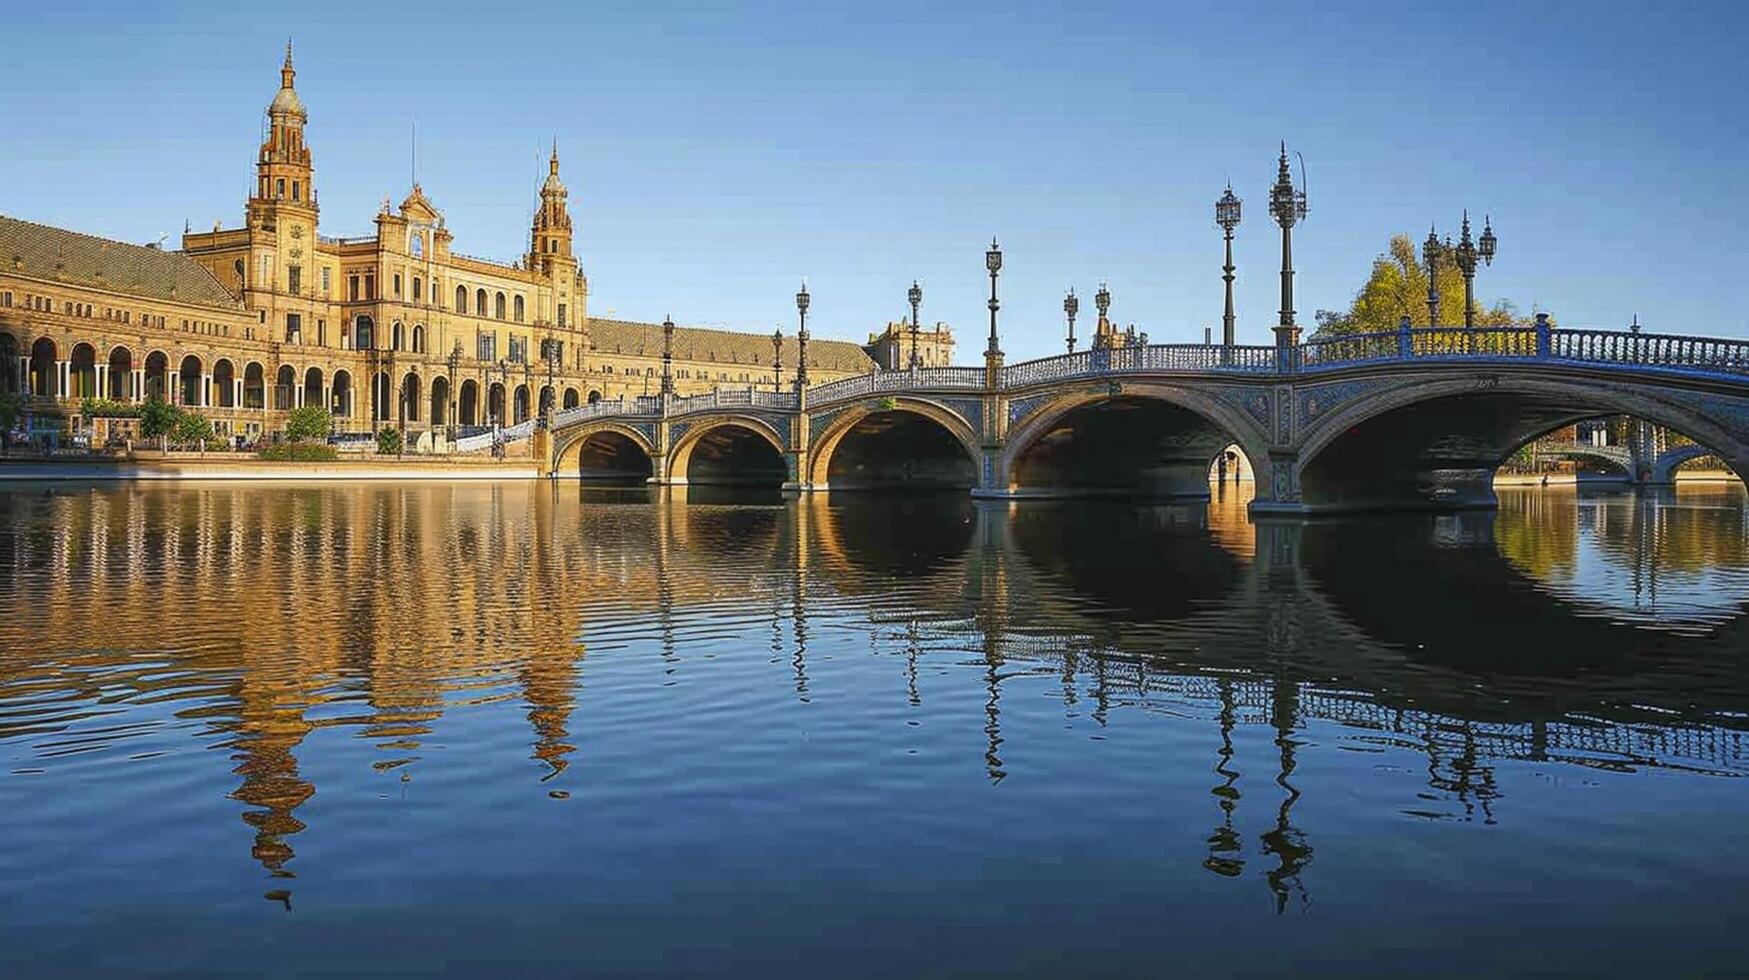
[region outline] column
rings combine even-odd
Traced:
[[[70,370],[70,360],[58,360],[56,364],[56,388],[55,397],[63,400],[69,397],[70,386],[69,382]]]
[[[232,383],[233,391],[233,407],[238,408],[243,408],[243,381],[239,378],[235,378]]]
[[[198,407],[205,408],[210,407],[212,400],[212,375],[204,372],[201,375],[201,388],[198,399]]]
[[[131,401],[139,403],[144,401],[145,383],[144,368],[137,368],[132,371],[132,380]]]
[[[305,392],[305,386],[294,379],[293,390],[293,408],[300,408],[304,407]]]
[[[95,367],[95,376],[97,392],[97,397],[107,398],[109,394],[108,377],[109,369],[107,363],[97,363]]]
[[[30,391],[30,376],[29,372],[30,360],[29,356],[18,356],[18,369],[19,389],[21,393],[35,393]]]

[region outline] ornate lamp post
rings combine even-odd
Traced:
[[[662,373],[660,395],[666,399],[674,395],[672,371],[673,338],[675,327],[671,315],[667,315],[662,325],[663,336]]]
[[[912,309],[911,336],[912,343],[909,364],[910,369],[914,370],[919,367],[921,363],[918,351],[918,338],[920,329],[919,318],[919,308],[922,297],[922,291],[918,282],[915,279],[906,294]]]
[[[1491,228],[1491,221],[1485,217],[1485,226],[1479,242],[1472,242],[1467,209],[1463,215],[1460,238],[1454,256],[1465,283],[1465,330],[1474,330],[1473,284],[1478,258],[1490,267],[1497,250],[1497,239]]]
[[[1000,306],[997,296],[997,278],[1002,265],[1002,254],[994,236],[986,255],[986,267],[990,276],[991,288],[990,298],[987,305],[990,313],[990,331],[986,355],[999,357],[1002,353],[999,345],[997,325],[997,312]]]
[[[1067,341],[1067,352],[1073,354],[1075,346],[1074,325],[1079,308],[1079,301],[1071,286],[1066,295],[1063,304],[1068,326]]]
[[[798,341],[798,361],[796,377],[796,385],[800,388],[808,384],[807,363],[807,346],[809,335],[806,326],[806,318],[811,299],[804,281],[795,298],[799,318]]]
[[[1111,304],[1111,296],[1107,284],[1102,280],[1095,297],[1096,308],[1099,318],[1099,323],[1093,343],[1094,348],[1110,346],[1110,337],[1106,330],[1106,325],[1109,308]]]
[[[453,445],[456,438],[457,426],[456,422],[457,378],[461,353],[461,343],[457,338],[447,359],[448,371],[448,405],[446,433],[447,440]]]
[[[558,358],[558,341],[548,336],[543,342],[547,371],[546,388],[548,395],[545,404],[541,405],[542,425],[547,428],[551,427],[553,415],[557,407],[558,395],[555,383],[556,365]]]
[[[1241,201],[1234,194],[1229,183],[1224,193],[1215,203],[1215,222],[1224,231],[1225,259],[1223,267],[1225,288],[1225,303],[1223,319],[1223,346],[1230,348],[1235,344],[1235,317],[1233,287],[1235,266],[1233,260],[1233,248],[1234,230],[1241,222]]]
[[[1278,347],[1297,344],[1299,329],[1295,323],[1295,312],[1293,304],[1293,273],[1291,255],[1291,232],[1295,224],[1304,220],[1308,212],[1307,194],[1303,188],[1296,188],[1291,177],[1284,141],[1281,145],[1277,180],[1270,192],[1270,212],[1282,229],[1281,307],[1279,325],[1275,328]]]
[[[781,372],[781,356],[782,336],[780,328],[772,334],[773,352],[774,391],[781,392],[782,385]]]
[[[1427,300],[1429,320],[1428,327],[1438,327],[1438,309],[1440,297],[1437,287],[1438,269],[1445,253],[1445,248],[1438,238],[1436,228],[1430,226],[1429,235],[1422,245],[1422,257],[1429,281]]]

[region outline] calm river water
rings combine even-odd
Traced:
[[[1205,507],[1035,503],[984,507],[957,495],[793,500],[507,485],[9,487],[0,506],[0,974],[504,973],[515,963],[557,972],[809,975],[1099,974],[1326,969],[1355,973],[1579,972],[1642,975],[1742,969],[1749,936],[1749,525],[1740,486],[1691,486],[1664,498],[1505,490],[1499,513],[1253,527],[1231,494]]]

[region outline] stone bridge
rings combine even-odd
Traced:
[[[1640,480],[1668,479],[1681,454],[1715,454],[1739,476],[1749,475],[1749,341],[1553,327],[1544,315],[1535,326],[1503,328],[1420,328],[1265,346],[1161,345],[1097,349],[1009,365],[994,351],[982,366],[882,372],[784,391],[724,390],[692,397],[653,396],[570,408],[533,433],[535,455],[553,476],[587,479],[640,479],[662,484],[713,483],[765,484],[799,492],[888,487],[963,487],[984,498],[1096,495],[1149,497],[1206,496],[1210,462],[1230,444],[1242,448],[1256,473],[1255,513],[1304,513],[1352,509],[1491,506],[1493,472],[1520,446],[1560,427],[1609,415],[1631,415],[1686,436],[1697,444],[1641,464]]]

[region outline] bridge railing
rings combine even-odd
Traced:
[[[1538,325],[1476,328],[1446,327],[1400,329],[1394,331],[1312,338],[1294,349],[1293,363],[1295,371],[1308,373],[1356,364],[1384,360],[1537,358],[1582,363],[1661,367],[1735,374],[1749,373],[1749,341]]]
[[[1267,373],[1276,369],[1276,355],[1274,346],[1223,346],[1203,344],[1137,346],[1093,349],[1009,365],[1003,369],[1002,382],[1004,389],[1085,377],[1096,377],[1117,374],[1164,371],[1168,372]]]
[[[623,396],[612,400],[603,400],[566,409],[555,413],[553,423],[555,428],[567,426],[593,418],[628,414],[628,407]]]
[[[977,367],[934,367],[903,370],[881,371],[833,381],[811,388],[809,393],[810,401],[817,404],[880,393],[948,389],[982,389],[984,385],[984,369]]]
[[[674,399],[670,405],[670,415],[678,415],[722,408],[769,408],[787,410],[796,408],[796,397],[793,392],[761,390],[750,388],[719,389],[706,393]]]
[[[1749,341],[1578,328],[1551,329],[1549,356],[1562,360],[1656,366],[1736,374],[1749,373]]]

